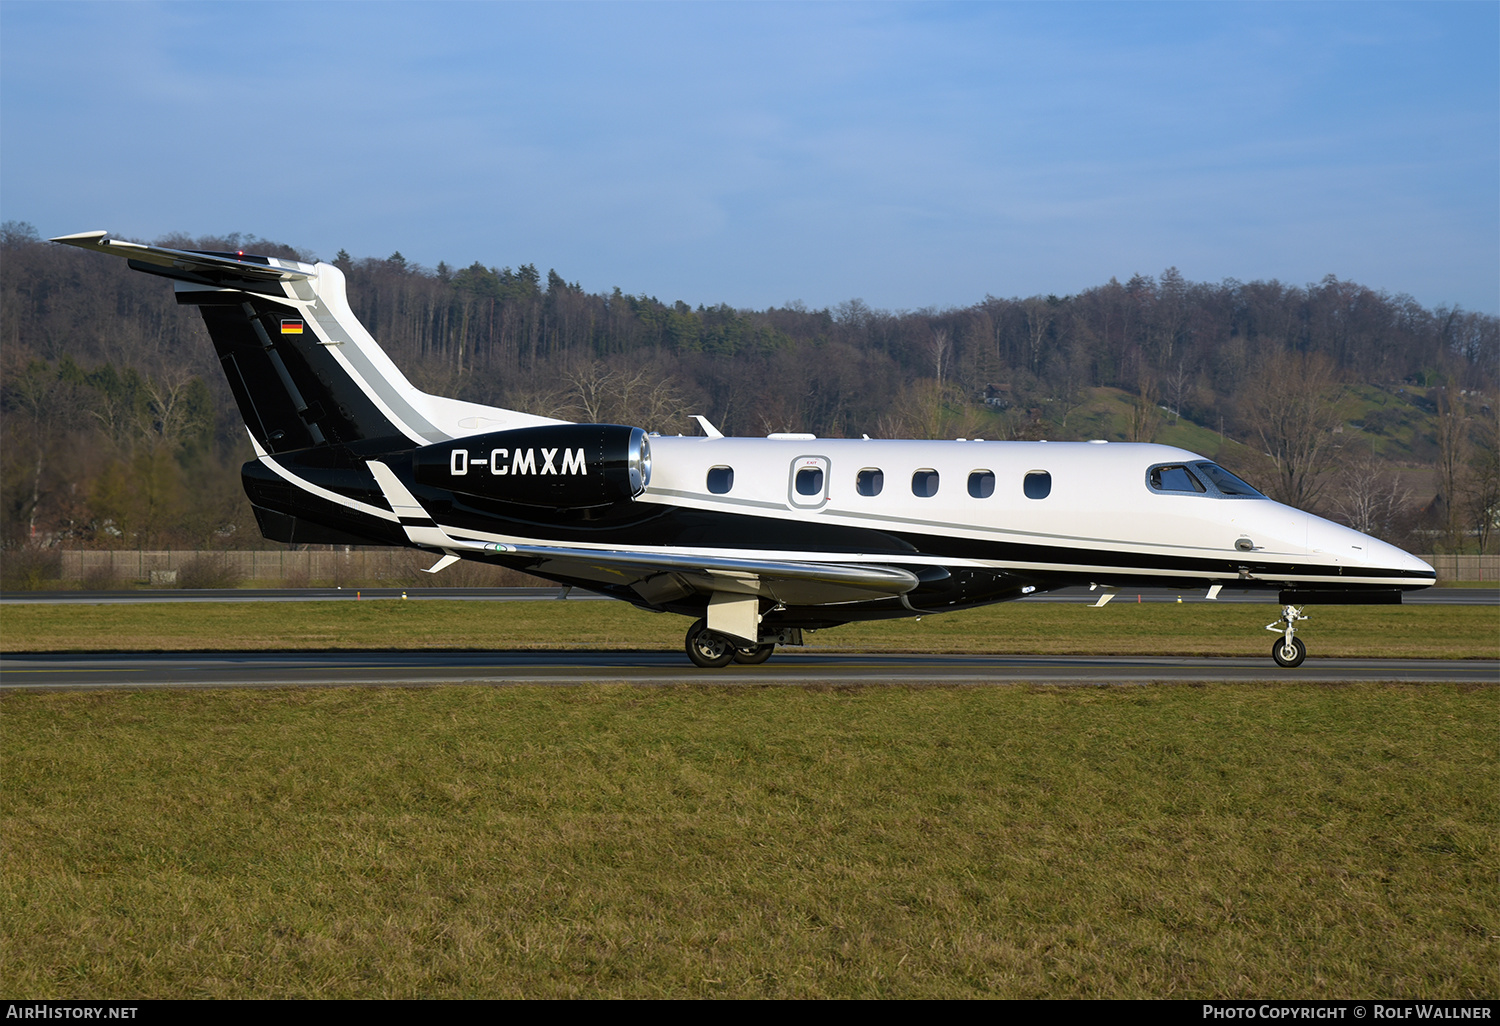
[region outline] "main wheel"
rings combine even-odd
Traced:
[[[733,659],[734,663],[746,665],[757,665],[763,663],[769,659],[775,650],[775,644],[764,644],[752,646],[737,647]]]
[[[704,668],[721,668],[729,664],[735,657],[736,649],[732,642],[723,636],[708,630],[705,621],[700,619],[691,626],[686,634],[685,645],[688,656],[695,665]]]
[[[1300,666],[1306,657],[1306,646],[1300,638],[1293,637],[1289,641],[1284,638],[1276,640],[1273,644],[1272,651],[1273,658],[1277,665],[1286,668],[1294,668]]]

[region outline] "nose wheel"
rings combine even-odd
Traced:
[[[1297,632],[1296,623],[1309,618],[1302,613],[1302,607],[1284,605],[1282,618],[1276,622],[1267,626],[1266,630],[1281,633],[1282,637],[1277,639],[1272,645],[1272,657],[1278,666],[1289,669],[1299,667],[1306,658],[1306,647],[1303,641],[1295,636]]]
[[[1300,638],[1293,637],[1289,641],[1285,639],[1277,639],[1272,645],[1272,656],[1277,665],[1286,668],[1295,668],[1303,662],[1306,656],[1306,646]]]

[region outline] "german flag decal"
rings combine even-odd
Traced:
[[[280,331],[281,335],[299,335],[303,333],[304,329],[304,323],[302,319],[282,319]]]

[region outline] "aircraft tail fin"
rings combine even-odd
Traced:
[[[473,434],[559,422],[552,419],[429,395],[412,385],[360,323],[347,302],[343,272],[333,265],[235,253],[178,250],[111,239],[106,231],[96,231],[58,237],[52,241],[128,259],[133,269],[173,279],[178,303],[199,307],[248,430],[268,454],[329,445],[360,445],[362,449],[403,449]]]

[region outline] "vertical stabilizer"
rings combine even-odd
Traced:
[[[243,418],[254,440],[269,454],[330,445],[358,445],[365,449],[405,449],[496,430],[561,423],[552,419],[429,395],[412,385],[355,317],[347,301],[344,275],[338,267],[243,254],[173,250],[110,239],[104,231],[53,238],[57,242],[127,258],[134,269],[173,279],[178,303],[199,307]]]

